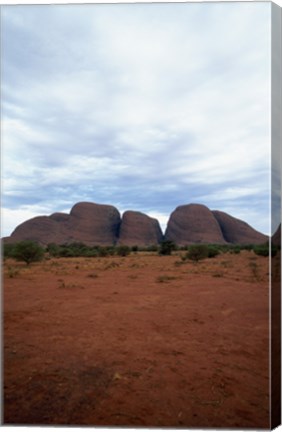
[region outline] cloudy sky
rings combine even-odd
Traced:
[[[270,3],[218,3],[14,6],[2,6],[2,43],[1,67],[2,73],[2,235],[9,235],[18,224],[34,216],[69,210],[78,200],[115,205],[122,212],[129,209],[142,211],[158,218],[164,228],[170,213],[180,204],[201,203],[212,209],[225,211],[245,221],[264,233],[269,233],[270,105]]]

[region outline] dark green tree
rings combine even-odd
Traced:
[[[14,252],[15,244],[4,244],[3,247],[3,257],[6,258],[13,258],[14,254]]]
[[[27,240],[26,241],[22,241],[16,244],[13,253],[13,257],[20,261],[24,261],[28,265],[33,262],[40,261],[43,259],[44,255],[44,250],[40,245],[35,242]]]
[[[159,250],[159,254],[162,255],[171,255],[171,252],[176,249],[176,246],[174,242],[169,240],[165,240],[161,242]]]

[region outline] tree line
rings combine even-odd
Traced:
[[[157,245],[153,245],[145,247],[121,245],[109,246],[89,246],[79,242],[75,242],[67,244],[59,245],[51,243],[44,247],[33,241],[26,240],[13,244],[4,244],[2,252],[4,258],[13,258],[20,261],[24,261],[28,265],[33,262],[40,261],[45,257],[86,257],[93,258],[97,257],[118,256],[125,257],[131,253],[144,252],[152,252],[163,256],[170,255],[176,251],[182,251],[187,252],[180,257],[184,260],[198,261],[207,258],[212,258],[223,253],[228,253],[237,254],[244,250],[252,251],[258,255],[267,257],[271,253],[272,257],[276,255],[278,247],[272,244],[269,251],[269,244],[265,243],[260,245],[234,245],[202,244],[198,244],[183,246],[177,246],[174,242],[166,240]]]

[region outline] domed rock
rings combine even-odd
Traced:
[[[135,211],[126,211],[123,215],[120,229],[119,238],[119,244],[122,244],[130,246],[136,245],[139,246],[146,246],[158,244],[161,242],[163,235],[158,221],[155,219],[143,213]]]
[[[46,245],[54,242],[58,244],[64,242],[65,238],[65,233],[62,231],[60,223],[54,220],[47,216],[38,216],[24,222],[16,227],[7,241],[10,243],[15,243],[26,240],[31,240],[36,242],[42,245]]]
[[[70,242],[81,242],[87,245],[112,245],[117,241],[121,220],[119,211],[113,206],[86,202],[82,202],[74,205],[70,213],[69,219],[64,223],[67,231]]]
[[[206,206],[199,204],[190,204],[177,207],[170,216],[165,234],[165,239],[172,241],[179,245],[186,245],[196,243],[213,243],[222,244],[226,243],[222,233],[218,222],[211,211]]]
[[[212,211],[221,228],[224,237],[227,242],[237,244],[260,244],[265,242],[269,239],[267,236],[257,231],[245,222],[230,215],[221,211]]]

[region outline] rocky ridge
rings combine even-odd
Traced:
[[[268,237],[260,233],[244,222],[220,211],[212,211],[207,207],[201,204],[189,204],[177,207],[170,216],[166,230],[163,236],[158,220],[140,212],[134,211],[126,211],[121,218],[119,211],[114,206],[87,202],[81,202],[74,205],[69,213],[54,213],[49,216],[39,216],[28,220],[18,226],[9,237],[4,238],[4,243],[14,243],[24,240],[33,240],[45,246],[50,243],[65,244],[76,242],[81,242],[89,246],[100,245],[104,246],[118,244],[128,245],[147,246],[158,244],[163,240],[170,240],[179,245],[188,245],[193,243],[242,244],[257,244],[266,242]]]

